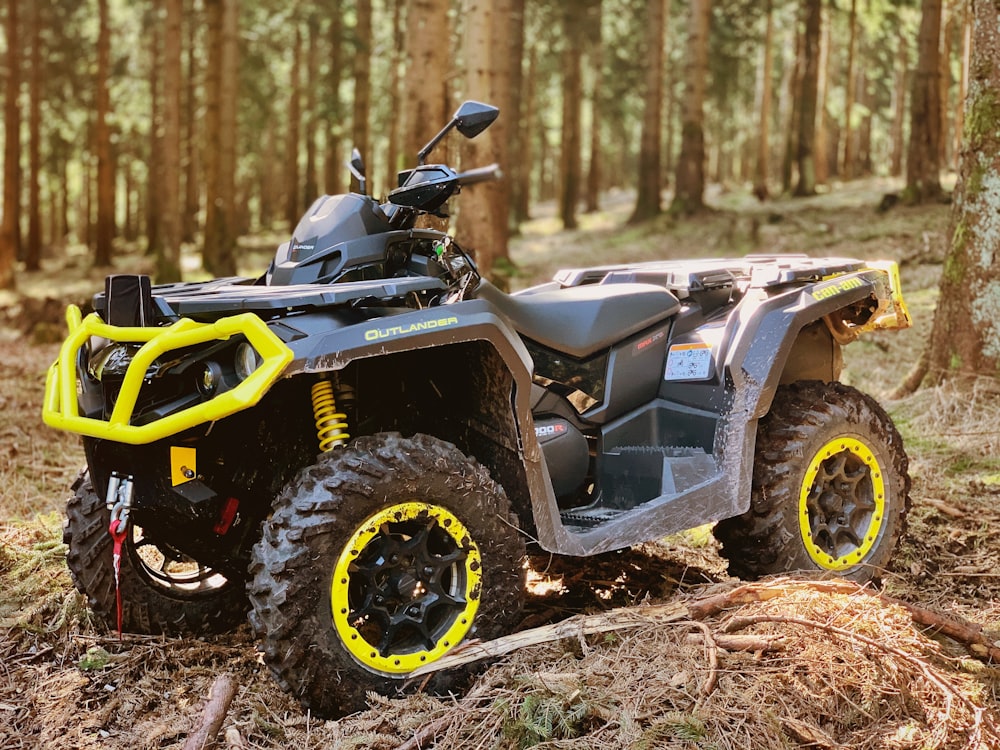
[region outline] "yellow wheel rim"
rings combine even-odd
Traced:
[[[462,640],[472,625],[480,601],[482,569],[480,551],[465,526],[451,511],[436,505],[413,501],[382,509],[364,521],[347,542],[335,565],[331,589],[331,604],[334,627],[346,649],[365,668],[393,675],[405,674],[444,655]]]
[[[806,549],[811,559],[822,569],[841,571],[862,563],[876,544],[885,519],[886,488],[882,469],[872,450],[864,443],[854,438],[840,437],[825,444],[813,457],[808,466],[801,485],[798,509],[799,529]]]

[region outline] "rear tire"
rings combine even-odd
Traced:
[[[771,412],[759,421],[750,509],[744,515],[718,522],[715,531],[731,574],[746,579],[794,571],[828,572],[862,582],[878,578],[887,567],[904,529],[910,504],[908,462],[900,437],[888,415],[873,399],[855,389],[835,382],[803,381],[779,388]]]
[[[325,454],[287,486],[252,553],[251,621],[262,640],[265,660],[279,684],[319,716],[333,717],[364,708],[368,690],[386,694],[399,691],[410,672],[441,657],[465,639],[489,639],[509,632],[517,622],[523,598],[525,545],[503,490],[482,467],[450,444],[423,434],[405,439],[393,433],[358,438],[350,446]],[[432,690],[454,687],[461,674],[437,672],[427,686]]]
[[[130,522],[121,557],[120,580],[123,631],[140,634],[161,634],[171,636],[205,635],[229,631],[244,621],[248,606],[244,580],[230,580],[144,538],[141,531]],[[118,612],[113,561],[113,542],[109,533],[110,511],[94,490],[88,472],[84,472],[73,485],[74,494],[67,503],[64,542],[68,546],[67,563],[76,588],[88,598],[89,605],[99,623],[109,630],[118,629]]]

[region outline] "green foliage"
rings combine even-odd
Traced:
[[[589,713],[590,707],[579,695],[569,698],[549,693],[530,693],[517,708],[516,715],[504,726],[504,736],[514,742],[518,748],[529,748],[548,741],[562,739],[571,739],[581,736],[584,730],[583,722]]]
[[[107,667],[111,661],[111,655],[107,650],[100,646],[95,645],[88,648],[84,655],[82,655],[78,663],[78,668],[82,671],[100,671]]]

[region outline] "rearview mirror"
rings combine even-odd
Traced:
[[[453,121],[461,134],[467,138],[473,138],[482,132],[496,120],[499,114],[499,108],[479,102],[470,100],[463,103],[458,109],[453,117]]]

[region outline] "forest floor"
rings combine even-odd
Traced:
[[[0,649],[0,748],[179,748],[198,723],[211,684],[224,671],[234,676],[239,686],[224,723],[219,746],[252,748],[517,748],[535,746],[567,748],[1000,748],[1000,670],[917,625],[906,609],[888,596],[953,618],[991,642],[1000,639],[1000,467],[1000,390],[994,380],[924,389],[901,401],[888,398],[920,354],[931,323],[948,219],[948,206],[874,210],[893,183],[875,180],[846,185],[816,198],[757,203],[743,193],[713,193],[714,212],[697,221],[675,222],[668,218],[628,228],[629,196],[609,195],[601,213],[581,216],[581,229],[565,232],[541,210],[512,245],[516,287],[546,279],[555,268],[632,260],[784,252],[898,260],[915,326],[904,332],[875,334],[846,349],[844,380],[878,397],[890,412],[906,441],[913,484],[909,528],[878,597],[808,582],[780,582],[748,592],[727,575],[710,534],[702,529],[635,549],[581,561],[535,556],[524,629],[588,614],[614,623],[611,632],[550,640],[516,650],[483,672],[465,696],[373,698],[370,710],[334,721],[317,721],[277,688],[260,664],[248,626],[221,637],[199,640],[107,635],[95,629],[65,567],[60,525],[65,497],[83,459],[77,439],[44,428],[39,417],[45,369],[56,355],[65,301],[84,301],[102,282],[79,255],[48,264],[44,273],[20,276],[19,293],[0,297]],[[246,273],[261,272],[269,239],[247,244]],[[695,603],[721,594],[730,608],[706,614]],[[143,267],[144,259],[127,255],[118,260],[122,268]],[[629,606],[628,615],[607,611]]]

